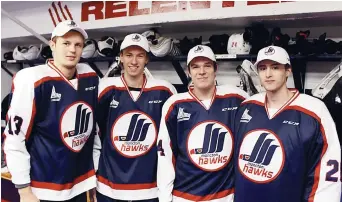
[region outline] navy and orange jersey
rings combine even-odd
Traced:
[[[7,125],[4,133],[6,135],[4,147],[8,169],[12,176],[12,182],[17,185],[30,184],[33,192],[40,200],[67,200],[96,186],[96,180],[92,156],[93,150],[95,127],[95,119],[94,115],[97,102],[98,86],[99,80],[96,74],[88,65],[80,64],[76,65],[76,79],[68,80],[55,66],[52,59],[46,64],[21,70],[14,76],[12,87],[12,97],[7,117]]]
[[[266,93],[258,94],[243,102],[237,113],[237,118],[235,134],[236,135],[235,160],[236,169],[235,198],[235,202],[253,202],[257,200],[265,202],[340,202],[341,187],[340,174],[341,150],[334,122],[331,117],[324,103],[316,98],[303,94],[299,94],[297,90],[293,90],[294,95],[289,101],[274,114],[269,114],[266,99]]]
[[[98,123],[100,130],[102,145],[102,149],[99,161],[99,165],[97,177],[98,181],[97,190],[102,194],[114,199],[125,200],[139,200],[157,198],[156,174],[157,166],[157,151],[156,142],[160,120],[162,107],[166,100],[176,92],[175,88],[169,83],[165,81],[144,77],[144,82],[138,97],[134,98],[129,89],[125,81],[123,76],[119,77],[105,78],[100,81],[99,92],[99,100]]]
[[[242,90],[232,86],[217,86],[208,108],[193,94],[191,89],[187,92],[172,96],[164,105],[163,110],[158,138],[158,174],[157,181],[159,192],[158,196],[160,201],[166,202],[171,201],[177,202],[182,201],[233,201],[234,191],[234,177],[232,160],[234,140],[232,132],[236,112],[239,106],[248,95]]]

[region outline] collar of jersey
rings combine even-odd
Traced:
[[[190,85],[188,88],[188,93],[203,107],[207,110],[209,110],[211,106],[215,99],[217,90],[216,85],[214,91],[214,92],[212,96],[210,104],[208,108],[202,103],[192,91],[193,91],[194,87]]]
[[[300,93],[299,92],[297,89],[289,89],[290,91],[294,93],[292,97],[280,108],[278,110],[272,117],[269,115],[267,103],[267,95],[265,92],[265,97],[264,106],[267,113],[268,118],[271,119],[275,117],[283,111],[286,110],[287,107],[298,97]]]
[[[123,73],[120,77],[123,83],[131,98],[135,103],[139,98],[144,90],[145,87],[147,82],[147,78],[146,77],[144,73],[143,75],[143,84],[141,88],[140,92],[136,100],[134,98],[130,91],[128,86],[124,78],[124,74]]]
[[[52,59],[48,59],[47,62],[46,62],[49,67],[54,70],[62,77],[65,82],[66,82],[76,90],[77,90],[77,86],[74,86],[64,75],[54,64],[54,60]],[[76,70],[76,79],[80,78],[79,77],[77,72],[77,68]]]

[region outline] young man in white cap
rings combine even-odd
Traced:
[[[96,186],[96,180],[92,155],[94,142],[95,124],[94,112],[97,102],[97,88],[99,81],[98,76],[88,65],[78,64],[82,52],[84,41],[88,36],[86,32],[73,21],[69,20],[59,23],[52,32],[50,44],[53,54],[53,60],[48,60],[46,64],[24,69],[18,72],[13,79],[11,102],[5,132],[6,137],[4,148],[8,169],[12,176],[12,181],[18,189],[22,202],[51,201],[67,201],[71,202],[86,201],[86,192]]]
[[[340,161],[341,157],[340,146],[335,126],[329,112],[323,102],[309,95],[301,94],[296,90],[287,89],[286,82],[291,72],[290,56],[282,47],[270,46],[259,51],[255,65],[258,71],[260,80],[266,92],[255,95],[243,102],[238,111],[235,134],[236,139],[235,156],[235,202],[252,202],[256,201],[269,202],[327,202],[340,202],[341,189],[340,174]]]
[[[102,143],[102,148],[97,176],[98,180],[97,191],[97,200],[101,202],[133,201],[150,202],[158,201],[157,196],[156,174],[157,166],[157,151],[156,142],[161,114],[162,107],[165,101],[172,95],[176,93],[175,88],[168,82],[147,77],[144,73],[144,69],[148,61],[149,45],[146,37],[139,34],[129,34],[124,39],[120,48],[120,60],[122,64],[123,74],[119,77],[106,78],[101,80],[99,88],[99,105],[98,122],[100,130]]]
[[[187,59],[188,71],[193,83],[189,88],[188,92],[175,95],[168,99],[163,108],[158,140],[158,172],[157,183],[159,191],[159,201],[165,202],[192,201],[213,201],[218,202],[222,201],[229,202],[233,201],[234,196],[233,151],[234,140],[232,130],[237,109],[243,100],[248,96],[247,93],[236,87],[232,86],[216,86],[215,81],[218,66],[213,51],[207,46],[199,45],[194,47],[189,51]]]

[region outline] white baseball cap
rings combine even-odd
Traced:
[[[121,44],[120,48],[120,52],[121,51],[126,48],[130,46],[138,46],[142,48],[147,52],[150,52],[150,49],[149,44],[147,38],[141,35],[141,34],[134,33],[126,36]]]
[[[193,59],[197,57],[205,57],[213,61],[213,62],[217,62],[216,61],[215,55],[210,47],[203,45],[198,45],[190,49],[190,50],[187,57],[187,67]]]
[[[257,60],[254,65],[255,69],[259,63],[260,62],[264,60],[271,60],[277,62],[281,64],[287,64],[291,65],[290,60],[290,58],[286,50],[280,47],[276,46],[270,46],[263,48],[259,51],[257,56]]]
[[[74,30],[78,32],[86,39],[88,38],[88,36],[84,29],[83,29],[76,24],[73,20],[66,20],[61,22],[54,28],[54,29],[52,33],[51,40],[55,37],[58,36],[63,36],[68,32],[72,30]]]

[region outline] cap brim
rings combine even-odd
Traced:
[[[255,62],[254,67],[257,68],[257,65],[261,62],[265,60],[270,60],[276,62],[280,64],[286,65],[287,64],[292,65],[286,62],[284,63],[283,61],[279,61],[272,59],[268,58],[264,58],[266,59],[263,59],[259,61]]]
[[[207,58],[212,61],[215,62],[216,62],[216,59],[211,58],[204,54],[202,55],[196,55],[195,57],[189,58],[191,59],[187,62],[187,66],[190,64],[192,60],[198,57],[203,57]]]
[[[131,46],[136,46],[140,47],[146,51],[147,52],[151,51],[150,50],[146,48],[139,44],[127,44],[129,45],[125,45],[120,47],[120,51],[121,51]]]
[[[76,28],[72,28],[64,31],[65,32],[55,33],[55,34],[51,36],[51,39],[57,36],[63,36],[70,31],[73,31],[71,30],[79,32],[84,38],[84,39],[88,39],[88,36],[84,29],[77,27]]]

